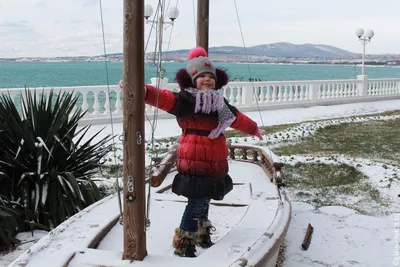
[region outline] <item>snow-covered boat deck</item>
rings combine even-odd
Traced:
[[[179,226],[180,220],[186,204],[186,198],[173,195],[168,187],[172,182],[175,172],[169,173],[161,186],[151,188],[151,198],[150,215],[151,225],[147,232],[147,250],[148,254],[143,261],[130,262],[121,260],[123,251],[123,226],[117,222],[119,216],[118,199],[116,195],[110,196],[84,210],[59,226],[16,260],[12,266],[61,266],[79,267],[86,266],[165,266],[166,262],[172,266],[203,266],[208,264],[211,258],[215,266],[244,266],[264,262],[266,267],[268,262],[275,264],[279,248],[290,222],[290,202],[283,196],[283,204],[281,204],[277,187],[268,174],[258,165],[243,161],[229,160],[230,173],[234,183],[234,189],[221,201],[212,201],[209,218],[217,229],[211,237],[216,244],[207,250],[197,248],[197,258],[191,259],[173,256],[172,240],[175,228]],[[99,243],[93,242],[106,228],[111,229]]]

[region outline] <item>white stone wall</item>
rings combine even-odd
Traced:
[[[237,107],[242,111],[252,111],[316,106],[321,105],[330,105],[350,103],[383,100],[400,98],[400,78],[388,79],[368,79],[368,77],[359,75],[357,79],[337,80],[286,81],[250,82],[231,82],[219,91],[227,98],[229,102]],[[84,124],[101,124],[109,122],[111,114],[114,122],[122,122],[123,97],[123,93],[118,85],[104,86],[54,87],[54,91],[72,91],[80,96],[76,107],[88,111],[80,123]],[[3,92],[8,91],[18,105],[25,89],[23,88],[12,89],[2,88]],[[178,85],[165,80],[160,83],[160,87],[175,91],[179,91]],[[146,112],[149,118],[153,118],[155,110],[153,107],[146,105]],[[157,113],[158,119],[169,118],[173,116],[160,110]],[[44,88],[36,88],[38,94],[43,92],[46,94],[53,88],[48,87]],[[157,79],[151,79],[154,85],[157,83]]]

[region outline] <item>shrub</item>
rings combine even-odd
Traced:
[[[20,240],[16,239],[15,236],[21,225],[20,217],[18,213],[12,209],[10,201],[4,196],[0,195],[0,251],[2,251],[12,247],[20,243]]]
[[[36,91],[25,90],[25,94],[21,101],[22,114],[19,113],[17,108],[9,95],[3,94],[0,98],[0,116],[3,129],[0,133],[0,165],[4,170],[0,175],[0,192],[6,195],[9,199],[16,200],[24,207],[23,220],[30,223],[26,227],[33,224],[51,228],[56,226],[84,208],[100,199],[99,189],[90,178],[92,174],[96,172],[101,160],[111,149],[111,136],[108,135],[100,140],[95,140],[100,131],[85,140],[90,126],[78,129],[78,122],[85,114],[75,108],[78,97],[73,95],[73,93],[61,92],[57,95],[51,90],[46,97],[43,91],[40,96]]]

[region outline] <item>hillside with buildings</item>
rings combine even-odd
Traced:
[[[231,46],[209,47],[209,53],[215,62],[239,63],[243,62],[258,63],[277,63],[312,64],[350,64],[352,65],[361,63],[361,54],[348,51],[333,46],[321,44],[295,44],[284,42],[258,45],[245,48],[238,46]],[[63,57],[33,58],[16,58],[0,59],[0,61],[85,61],[89,62],[94,61],[104,61],[104,54],[97,56]],[[400,55],[382,54],[377,55],[371,54],[367,54],[365,63],[369,65],[377,65],[400,66]],[[163,51],[163,60],[171,62],[186,62],[189,49],[180,49],[182,50]],[[123,57],[122,53],[107,54],[107,61],[122,61]],[[152,52],[145,54],[146,61],[152,61],[157,55]]]

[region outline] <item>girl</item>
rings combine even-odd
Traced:
[[[150,105],[155,106],[176,116],[178,125],[182,130],[182,134],[179,139],[177,167],[178,174],[175,176],[172,187],[173,192],[188,198],[188,203],[182,217],[179,228],[176,228],[173,243],[176,255],[186,257],[196,257],[195,245],[207,248],[213,245],[210,238],[210,231],[215,230],[208,218],[209,204],[211,199],[222,200],[233,188],[232,178],[228,174],[228,150],[226,140],[223,134],[225,129],[230,127],[239,131],[262,139],[261,132],[256,123],[229,103],[218,91],[228,83],[229,78],[225,71],[214,67],[203,48],[198,47],[189,51],[187,68],[179,70],[175,76],[181,90],[178,94],[165,89],[158,89],[150,85],[145,85],[145,102]]]

